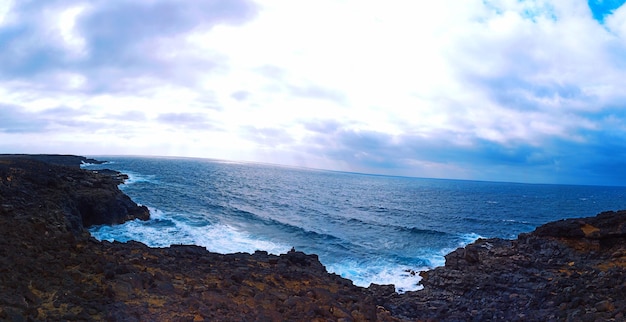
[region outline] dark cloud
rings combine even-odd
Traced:
[[[11,13],[14,24],[0,27],[0,60],[4,61],[0,69],[0,78],[8,79],[21,78],[43,82],[49,81],[47,74],[60,71],[77,73],[86,76],[85,90],[91,92],[113,92],[127,90],[131,81],[142,77],[166,79],[171,82],[192,82],[189,71],[211,71],[219,61],[220,57],[195,57],[177,53],[181,34],[194,30],[207,30],[218,24],[240,24],[256,16],[257,6],[249,0],[176,1],[162,0],[158,1],[105,1],[89,2],[90,6],[78,18],[75,25],[76,33],[84,39],[84,55],[78,57],[58,42],[62,40],[51,33],[50,13],[79,4],[75,1],[18,2]],[[46,85],[54,88],[58,84],[50,83]]]
[[[305,127],[313,133],[308,142],[308,153],[334,160],[339,160],[367,171],[381,173],[400,173],[411,175],[416,173],[415,164],[424,163],[447,165],[466,170],[475,179],[483,180],[537,182],[622,185],[626,184],[626,154],[626,137],[616,129],[612,135],[602,131],[589,131],[584,142],[553,138],[546,139],[540,146],[521,142],[506,145],[482,139],[472,139],[469,143],[459,144],[454,141],[455,133],[442,133],[427,137],[415,135],[393,135],[375,131],[353,130],[343,127],[335,121],[308,123]]]
[[[63,49],[58,43],[59,39],[52,34],[53,27],[47,15],[50,11],[58,10],[62,7],[76,5],[77,1],[47,1],[43,3],[34,1],[21,1],[15,3],[8,16],[12,23],[0,26],[0,58],[3,62],[0,68],[0,77],[6,78],[23,77],[28,77],[65,67],[67,60],[66,54]]]
[[[85,127],[85,122],[75,122],[74,118],[84,113],[67,107],[59,107],[43,111],[38,113],[25,111],[23,107],[11,105],[0,105],[0,131],[8,133],[41,133],[50,132],[55,125],[78,127]]]
[[[545,106],[551,102],[557,102],[561,104],[568,102],[579,105],[584,104],[592,104],[596,98],[584,93],[577,84],[560,83],[553,80],[541,81],[534,81],[512,76],[499,76],[490,78],[478,77],[469,77],[469,82],[475,86],[480,87],[480,91],[488,95],[492,101],[507,109],[521,110],[526,111],[543,110],[547,107],[551,108],[552,106]]]
[[[48,123],[45,119],[40,118],[36,114],[22,111],[23,108],[16,106],[0,104],[0,132],[13,133],[29,133],[46,132]]]
[[[142,2],[130,1],[121,5],[117,2],[107,2],[92,12],[81,17],[79,21],[78,28],[87,41],[87,46],[93,63],[110,66],[129,67],[136,69],[151,68],[165,63],[166,58],[152,55],[151,49],[156,49],[160,46],[173,50],[178,48],[167,48],[170,39],[194,29],[208,29],[220,23],[238,24],[246,21],[254,17],[256,10],[254,4],[248,1],[212,0],[214,1],[194,1],[190,2],[170,1]],[[207,69],[212,67],[210,63],[198,66],[202,61],[191,62],[194,68]],[[168,61],[180,67],[175,61]]]
[[[250,127],[242,127],[242,135],[247,138],[261,145],[268,147],[276,147],[280,145],[287,146],[291,145],[295,142],[292,136],[285,129],[279,128],[261,128],[249,126]]]
[[[11,133],[52,133],[63,128],[66,130],[76,130],[82,132],[93,132],[97,130],[110,128],[110,124],[111,119],[117,124],[124,121],[138,122],[146,119],[144,114],[140,112],[130,112],[114,116],[108,119],[82,118],[90,113],[89,108],[84,108],[78,109],[62,106],[45,110],[38,112],[30,112],[19,106],[0,104],[0,132]]]
[[[6,79],[27,77],[31,77],[40,73],[61,68],[67,63],[63,61],[64,53],[62,49],[46,44],[44,39],[45,35],[39,33],[37,29],[26,23],[18,26],[0,27],[0,59],[4,62],[0,66],[0,77]]]
[[[318,120],[314,121],[308,121],[302,124],[307,130],[323,134],[330,134],[335,133],[341,130],[345,125],[335,120]]]
[[[231,97],[236,100],[239,101],[244,101],[248,99],[251,95],[251,93],[247,91],[245,91],[241,90],[243,91],[238,91],[231,94]]]
[[[571,168],[570,176],[581,180],[585,180],[591,184],[597,184],[626,185],[626,135],[621,129],[606,127],[598,130],[590,130],[584,133],[585,142],[566,142],[561,145],[562,150],[568,152],[568,164],[565,164]]]
[[[101,47],[105,49],[122,49],[146,38],[161,37],[166,37],[185,32],[197,27],[211,27],[220,23],[238,24],[247,21],[255,14],[255,6],[249,1],[216,0],[208,1],[194,1],[186,3],[178,1],[164,0],[166,1],[144,1],[100,2],[97,9],[80,19],[79,27],[94,47]]]
[[[111,125],[105,120],[92,117],[87,117],[91,112],[88,107],[77,109],[62,106],[45,110],[33,115],[33,118],[39,119],[45,121],[50,129],[59,130],[59,128],[65,128],[65,130],[69,129],[83,132],[92,133],[96,131],[108,128]]]

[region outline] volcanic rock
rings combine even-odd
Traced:
[[[594,217],[562,220],[538,227],[534,232],[519,235],[517,240],[489,239],[480,239],[464,248],[460,248],[445,256],[446,262],[445,266],[421,273],[423,290],[392,295],[378,301],[395,316],[408,319],[442,321],[622,321],[626,310],[626,211],[604,212]]]

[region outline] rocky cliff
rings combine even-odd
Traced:
[[[148,219],[148,209],[135,204],[116,187],[124,177],[115,172],[92,172],[80,169],[78,165],[87,159],[70,156],[0,156],[0,320],[16,321],[41,320],[172,321],[253,321],[263,320],[380,321],[416,320],[421,321],[592,321],[623,320],[626,307],[626,212],[606,212],[590,218],[564,220],[540,226],[532,233],[520,235],[517,240],[484,239],[448,254],[445,266],[422,273],[424,290],[397,295],[392,286],[373,285],[368,288],[356,287],[348,280],[327,272],[316,256],[294,251],[278,256],[259,251],[253,254],[216,254],[196,246],[174,246],[166,248],[150,248],[138,242],[119,243],[98,242],[84,228],[96,224],[114,224],[133,219]]]
[[[534,232],[520,235],[517,240],[482,239],[446,255],[446,266],[422,273],[424,290],[401,295],[391,294],[384,299],[379,299],[381,304],[399,316],[412,319],[458,321],[625,321],[626,307],[626,211],[601,213],[594,217],[556,221],[539,227]]]

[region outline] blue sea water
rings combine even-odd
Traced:
[[[83,165],[88,169],[110,168],[128,174],[130,178],[120,188],[134,200],[150,208],[152,219],[148,221],[132,221],[121,225],[92,227],[90,231],[96,239],[121,241],[136,240],[154,247],[165,247],[174,244],[197,244],[219,253],[266,251],[276,254],[285,253],[294,246],[296,250],[317,254],[328,270],[350,279],[357,285],[367,286],[371,283],[395,284],[398,291],[418,290],[419,275],[411,273],[443,265],[445,254],[480,237],[515,238],[519,233],[531,231],[541,224],[564,218],[592,216],[602,211],[626,209],[626,187],[525,184],[380,176],[285,167],[281,166],[200,159],[129,157],[96,157],[110,162],[102,165]]]

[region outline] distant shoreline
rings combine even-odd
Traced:
[[[105,163],[107,161],[101,161],[94,159],[81,156],[72,155],[50,154],[0,154],[0,158],[20,158],[34,160],[43,162],[51,164],[74,167],[80,167],[80,165],[84,163],[101,164]]]

